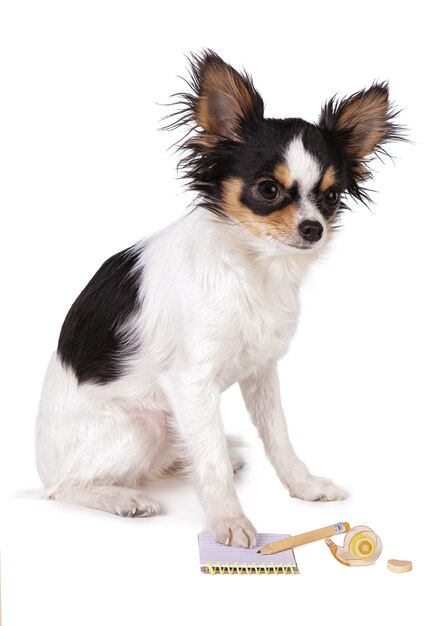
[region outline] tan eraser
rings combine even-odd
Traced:
[[[401,573],[408,572],[412,570],[412,562],[407,560],[401,560],[391,559],[387,561],[387,566],[390,571],[397,573]]]

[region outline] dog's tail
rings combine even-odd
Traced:
[[[59,486],[55,485],[50,487],[35,489],[20,490],[16,491],[13,495],[18,498],[39,499],[45,499],[47,500],[52,498]]]

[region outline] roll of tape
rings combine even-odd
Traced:
[[[412,562],[407,560],[401,560],[391,559],[387,561],[387,566],[390,571],[397,573],[401,573],[408,572],[412,570]]]

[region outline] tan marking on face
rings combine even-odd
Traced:
[[[293,179],[292,174],[288,166],[284,163],[280,163],[275,167],[274,172],[276,178],[282,185],[285,189],[289,189],[293,183]]]
[[[240,199],[243,187],[243,181],[238,178],[231,178],[224,181],[223,186],[223,190],[222,207],[228,215],[239,223],[255,236],[264,238],[270,235],[280,240],[285,239],[292,234],[295,227],[295,215],[298,209],[296,205],[292,203],[277,211],[275,211],[269,215],[264,216],[253,213],[250,208],[243,204]]]
[[[336,181],[336,172],[333,166],[330,166],[325,172],[323,177],[321,183],[320,187],[321,191],[327,191],[330,187],[334,185]]]
[[[339,209],[337,208],[329,217],[325,218],[327,223],[327,224],[331,224],[336,221],[335,220]]]

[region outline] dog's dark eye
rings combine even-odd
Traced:
[[[340,193],[337,189],[331,188],[326,192],[325,196],[325,200],[328,205],[332,207],[334,207],[338,202],[340,197]]]
[[[275,199],[278,195],[279,192],[277,184],[272,181],[268,180],[259,183],[257,188],[259,193],[264,199],[271,200]]]

